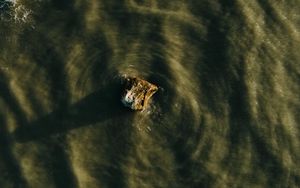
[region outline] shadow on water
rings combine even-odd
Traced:
[[[37,141],[41,141],[52,148],[50,152],[59,156],[51,157],[52,162],[51,165],[58,169],[63,169],[57,171],[55,175],[57,185],[67,187],[76,187],[76,181],[74,175],[70,169],[69,171],[69,162],[66,153],[60,145],[53,144],[51,141],[51,136],[56,135],[63,135],[70,130],[85,126],[87,126],[98,123],[105,120],[109,120],[115,118],[120,118],[133,113],[123,106],[120,101],[120,95],[122,87],[120,83],[115,82],[106,87],[100,89],[85,97],[75,104],[55,110],[51,113],[40,118],[33,122],[29,123],[25,126],[19,127],[13,134],[18,142]],[[130,137],[130,127],[124,128],[120,131],[118,125],[112,125],[109,130],[108,135],[111,148],[117,148],[116,150],[112,149],[114,151],[108,152],[112,165],[107,166],[104,171],[110,175],[99,175],[105,177],[106,182],[113,187],[123,185],[124,183],[123,172],[121,168],[122,158],[127,155]],[[115,141],[118,136],[118,142]],[[123,147],[119,147],[121,143]],[[124,132],[121,135],[120,132]]]
[[[69,130],[77,128],[82,126],[86,126],[102,121],[123,116],[130,111],[124,108],[123,109],[120,99],[120,95],[122,87],[116,83],[111,85],[103,88],[85,97],[78,102],[66,108],[58,109],[47,115],[42,117],[31,123],[25,126],[19,127],[14,133],[16,139],[20,142],[24,142],[33,140],[46,138],[53,134],[64,133]]]
[[[54,139],[47,136],[47,130],[50,134],[60,130],[55,130],[55,125],[60,126],[61,124],[59,118],[63,117],[64,112],[68,110],[70,94],[69,93],[69,89],[66,84],[66,69],[64,61],[65,60],[64,51],[66,50],[58,50],[55,42],[63,37],[64,32],[52,32],[52,37],[48,32],[44,34],[43,30],[33,32],[30,30],[26,29],[19,38],[20,46],[20,50],[29,55],[34,63],[46,72],[51,84],[50,95],[54,105],[57,111],[34,122],[28,122],[21,124],[19,128],[15,131],[14,135],[17,141],[24,142],[42,138],[40,144],[45,146],[50,154],[50,159],[47,154],[43,157],[48,158],[46,163],[48,170],[52,172],[54,182],[57,187],[76,187],[77,183],[76,178],[73,173],[65,146],[67,145],[65,138],[65,134],[59,134],[58,138],[61,142],[57,143]],[[51,15],[58,15],[46,20],[39,22],[40,19],[37,18],[37,24],[43,25],[45,21],[54,22],[49,25],[60,25],[61,21],[54,20],[61,15],[59,19],[63,19],[65,28],[68,32],[77,25],[76,13],[73,10],[73,1],[61,1],[59,2],[54,0],[45,4],[53,7],[53,9],[47,8],[43,9],[45,15],[50,9],[51,11],[64,10]],[[39,110],[39,104],[34,97],[29,96],[33,109],[38,116],[41,114]],[[70,14],[75,16],[61,16]],[[52,131],[49,130],[52,126]],[[40,29],[41,27],[36,27]]]
[[[55,175],[54,173],[56,183],[58,187],[76,187],[77,183],[74,175],[72,171],[65,151],[60,145],[53,143],[51,136],[56,135],[63,135],[70,130],[84,126],[88,126],[106,120],[123,117],[127,115],[132,115],[132,112],[125,108],[123,106],[120,101],[120,95],[122,87],[120,83],[112,83],[112,84],[97,91],[85,97],[75,104],[55,110],[51,113],[40,118],[33,122],[28,123],[18,128],[13,134],[13,135],[18,142],[37,141],[45,144],[50,147],[49,152],[55,154],[51,159],[50,165],[54,168]],[[121,168],[123,157],[127,155],[130,138],[130,127],[120,129],[119,125],[112,125],[108,131],[108,141],[112,151],[107,153],[111,162],[104,170],[106,174],[100,174],[110,186],[114,187],[124,186],[124,181],[123,172]],[[10,167],[11,170],[15,169],[13,173],[17,173],[17,167]],[[12,159],[14,157],[6,157]],[[120,132],[124,132],[121,135]]]
[[[64,16],[68,28],[54,32],[49,35],[43,32],[36,32],[32,33],[28,31],[22,35],[20,42],[27,46],[23,50],[30,55],[32,61],[40,68],[45,70],[50,79],[51,93],[51,99],[55,105],[55,110],[49,114],[42,116],[36,120],[19,127],[13,134],[15,138],[18,142],[23,142],[34,141],[39,142],[49,148],[49,152],[54,154],[48,161],[50,169],[53,173],[55,184],[59,187],[76,187],[77,183],[75,175],[72,170],[67,152],[64,147],[68,145],[65,139],[66,133],[70,130],[81,127],[99,123],[103,121],[122,117],[132,113],[121,105],[120,99],[120,95],[122,87],[119,81],[114,80],[103,87],[90,94],[74,104],[70,104],[69,100],[70,96],[65,74],[67,71],[65,66],[66,54],[69,53],[68,48],[59,49],[56,42],[62,39],[67,43],[74,38],[79,38],[88,43],[87,47],[89,53],[85,58],[96,57],[92,61],[88,61],[87,64],[94,68],[89,77],[91,75],[94,88],[98,88],[99,80],[108,79],[103,73],[107,68],[108,59],[110,55],[109,46],[101,35],[93,36],[80,34],[77,36],[70,35],[71,31],[78,30],[82,20],[76,17],[71,3],[64,2],[52,1],[52,6],[59,10],[65,10],[57,13],[65,15],[69,14],[73,16]],[[104,170],[109,176],[100,174],[100,178],[104,177],[104,181],[112,187],[123,187],[124,182],[123,173],[121,168],[122,158],[127,155],[127,148],[124,144],[129,142],[130,138],[129,134],[131,129],[127,127],[122,130],[125,134],[120,135],[117,125],[111,125],[107,135],[113,136],[107,140],[113,148],[120,148],[116,151],[108,152],[111,162],[114,166],[107,166]],[[55,22],[56,17],[49,21],[59,25],[61,21]],[[69,35],[60,35],[65,32]],[[119,142],[115,141],[117,135]],[[29,40],[32,38],[36,40]],[[36,41],[43,41],[42,43]]]
[[[52,94],[52,100],[58,103],[57,108],[50,113],[39,118],[32,122],[27,122],[25,115],[22,111],[17,101],[9,91],[5,84],[0,83],[1,95],[4,100],[12,109],[16,117],[19,126],[13,134],[13,136],[17,142],[23,143],[31,141],[45,146],[48,152],[44,154],[46,161],[44,161],[47,165],[49,171],[53,173],[55,183],[57,187],[77,187],[76,177],[74,175],[64,147],[64,143],[58,143],[55,140],[57,136],[65,142],[65,134],[69,131],[81,127],[87,126],[111,119],[116,119],[129,115],[131,118],[132,112],[122,106],[120,99],[120,95],[122,87],[119,81],[113,81],[100,89],[88,95],[74,104],[69,105],[66,98],[58,96],[59,92],[54,91],[55,88],[60,91],[64,91],[65,87],[61,84],[57,85],[54,83],[54,88]],[[107,131],[108,139],[109,151],[107,155],[111,161],[108,165],[101,169],[101,177],[111,187],[124,187],[125,181],[121,165],[124,157],[128,154],[128,148],[130,145],[130,127],[123,130],[124,134],[120,134],[120,130],[118,130],[118,124],[111,126]],[[18,165],[18,161],[11,161],[14,157],[9,149],[6,138],[1,136],[0,140],[1,148],[5,154],[6,159],[10,161],[5,161],[9,168],[8,173],[15,177],[12,181],[22,182],[23,177],[20,173]],[[50,67],[50,65],[45,65],[48,71],[50,69],[50,74],[54,73],[56,69],[63,69],[63,67]],[[59,82],[65,78],[58,75],[60,77],[53,78],[53,82]],[[7,133],[0,131],[5,135]],[[55,53],[51,50],[51,54]],[[55,73],[59,75],[59,71]],[[118,141],[115,140],[118,136]],[[42,63],[40,66],[44,66]],[[19,173],[21,175],[15,175]]]

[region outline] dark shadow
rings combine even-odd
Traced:
[[[30,30],[26,30],[20,38],[18,42],[22,44],[19,50],[23,51],[31,57],[33,63],[37,65],[39,70],[45,70],[47,76],[49,80],[50,98],[56,110],[52,113],[32,122],[21,125],[16,131],[20,133],[19,135],[14,135],[17,141],[23,142],[41,138],[45,138],[39,143],[45,146],[50,155],[49,159],[46,153],[44,157],[47,159],[45,163],[47,167],[52,174],[54,183],[56,187],[78,187],[76,177],[71,166],[66,148],[68,145],[66,141],[64,133],[56,132],[61,130],[55,129],[55,126],[62,126],[60,120],[64,120],[64,114],[68,112],[70,106],[70,94],[66,79],[65,53],[57,49],[53,42],[56,40],[53,40],[43,33],[37,32],[30,32]],[[37,100],[34,90],[32,92],[30,86],[28,89],[30,94],[27,96],[31,104],[33,110],[38,117],[41,117],[42,113],[40,109],[40,104]],[[59,134],[54,138],[49,138],[50,135],[55,132]],[[67,24],[72,21],[71,17],[67,22]],[[70,7],[68,11],[72,12]],[[47,131],[49,131],[49,137],[47,132]],[[50,131],[52,126],[52,131]]]
[[[59,145],[53,143],[51,136],[56,135],[56,136],[65,135],[66,132],[73,129],[98,123],[105,120],[127,116],[130,118],[133,114],[132,111],[124,107],[123,106],[120,100],[120,96],[123,86],[119,80],[114,80],[108,85],[90,94],[75,104],[55,110],[49,114],[18,128],[13,134],[15,138],[18,142],[36,141],[40,141],[52,148],[50,152],[54,154],[51,158],[51,164],[55,173],[55,180],[58,187],[76,187],[77,183],[76,178],[70,169],[70,167],[67,155],[63,148]],[[130,146],[130,139],[131,127],[121,127],[121,131],[119,125],[112,125],[108,131],[110,145],[112,149],[110,153],[111,165],[104,169],[110,176],[105,178],[107,183],[113,187],[123,187],[124,183],[123,171],[121,167],[123,159],[127,154]],[[115,141],[118,136],[118,142]],[[117,150],[112,148],[118,148]]]
[[[110,48],[105,38],[100,32],[96,34],[86,34],[83,29],[85,7],[81,6],[80,11],[74,7],[74,1],[62,1],[54,0],[40,4],[46,10],[36,16],[37,31],[32,32],[26,29],[19,38],[20,50],[28,54],[32,62],[36,64],[40,70],[45,70],[46,75],[49,79],[50,97],[55,110],[49,114],[43,116],[39,111],[39,104],[33,95],[28,96],[34,111],[40,118],[34,121],[19,127],[13,134],[18,142],[37,141],[44,145],[48,150],[51,156],[47,161],[48,167],[51,171],[57,187],[77,187],[77,181],[72,169],[66,149],[68,144],[65,138],[67,131],[80,127],[98,123],[99,122],[121,116],[130,111],[122,107],[120,101],[120,92],[121,84],[117,81],[113,81],[100,89],[90,94],[75,104],[70,104],[70,95],[66,75],[67,70],[66,65],[66,58],[69,53],[70,48],[59,45],[63,41],[64,44],[70,44],[75,39],[83,40],[87,53],[83,55],[86,62],[82,65],[82,70],[86,70],[86,66],[92,67],[92,71],[90,75],[93,86],[92,88],[98,88],[101,80],[105,80],[105,74],[111,53]],[[46,25],[53,25],[53,28],[60,28],[49,34],[42,29]],[[121,170],[111,170],[115,175],[110,179],[121,179],[122,174]],[[45,20],[44,17],[49,14],[56,15]],[[117,153],[115,157],[111,158],[118,158]],[[85,77],[79,79],[83,81]],[[43,8],[38,9],[43,11]],[[105,170],[110,172],[110,169]],[[121,138],[125,140],[128,138]],[[96,58],[90,59],[92,57]]]
[[[58,109],[47,115],[42,117],[35,121],[25,126],[19,127],[14,133],[15,138],[20,142],[24,142],[44,138],[54,134],[63,133],[69,130],[88,125],[92,124],[115,117],[125,116],[124,115],[131,112],[123,107],[120,101],[120,95],[122,87],[121,84],[114,83],[97,91],[85,97],[77,103],[61,109]]]

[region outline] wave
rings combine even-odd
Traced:
[[[299,10],[297,1],[282,2],[262,1],[183,1],[177,0],[170,2],[152,0],[86,1],[77,0],[67,1],[48,0],[42,1],[0,1],[1,18],[11,15],[10,19],[0,19],[0,83],[0,174],[0,187],[195,187],[297,187],[300,183],[299,159],[299,110],[300,98],[299,93],[300,57],[298,52],[299,42]],[[134,112],[124,107],[120,101],[122,92],[122,80],[125,76],[141,77],[160,87],[147,109],[142,112]]]

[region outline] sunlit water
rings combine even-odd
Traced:
[[[171,1],[147,0],[43,0],[1,0],[0,8],[0,187],[28,187],[32,188],[49,187],[79,187],[83,188],[114,187],[140,188],[145,187],[229,187],[300,187],[300,55],[299,51],[300,45],[300,4],[299,0],[283,1],[261,0],[244,1],[208,0],[175,0]],[[160,87],[147,109],[141,112],[133,112],[121,104],[122,80],[124,76],[137,76],[156,84]]]

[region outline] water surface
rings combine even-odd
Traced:
[[[170,1],[148,0],[60,0],[15,0],[5,1],[1,0],[0,6],[0,187],[28,187],[32,188],[49,187],[93,188],[106,187],[173,187],[300,187],[300,64],[300,31],[300,0],[281,1],[263,0],[244,1],[240,0],[176,0]],[[149,107],[144,112],[133,112],[121,105],[122,76],[138,76],[160,86]]]

